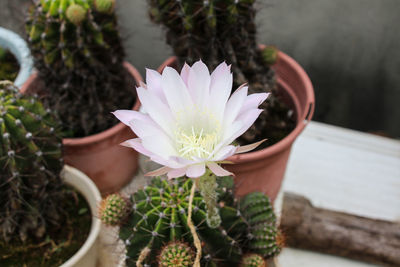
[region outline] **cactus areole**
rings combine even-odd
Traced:
[[[98,133],[107,129],[118,122],[109,113],[118,107],[131,108],[135,101],[135,95],[131,87],[135,82],[123,66],[124,52],[119,34],[114,8],[115,0],[36,0],[30,9],[26,24],[26,30],[30,47],[35,61],[35,66],[39,72],[40,82],[28,89],[28,93],[36,91],[43,95],[43,103],[47,107],[57,111],[63,124],[63,129],[66,137],[82,137]]]

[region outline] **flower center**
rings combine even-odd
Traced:
[[[189,159],[200,158],[204,159],[210,157],[220,139],[220,134],[221,128],[220,123],[213,114],[207,111],[200,111],[195,108],[191,108],[177,114],[177,131],[175,132],[176,144],[176,148],[180,156]]]

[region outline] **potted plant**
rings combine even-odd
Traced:
[[[314,94],[312,84],[304,71],[292,58],[271,46],[258,45],[256,39],[256,30],[255,17],[256,13],[255,0],[199,1],[188,0],[173,1],[149,0],[149,10],[152,21],[164,25],[166,29],[167,42],[171,45],[176,56],[169,59],[160,66],[159,72],[166,66],[172,66],[178,69],[186,62],[190,65],[201,58],[209,68],[215,68],[218,63],[224,60],[230,65],[234,75],[234,88],[244,83],[249,83],[249,91],[253,93],[270,92],[270,97],[260,106],[264,111],[252,127],[236,141],[240,144],[245,144],[264,139],[268,139],[259,150],[233,156],[226,160],[235,163],[225,167],[236,174],[237,195],[244,195],[249,192],[260,190],[266,193],[274,200],[280,188],[292,144],[311,118],[314,110]]]
[[[187,223],[187,218],[189,214],[189,198],[194,180],[182,176],[173,181],[155,177],[148,186],[127,197],[117,194],[110,195],[101,201],[99,217],[106,226],[119,226],[119,236],[122,240],[126,250],[125,262],[127,266],[164,266],[177,267],[194,266],[195,258],[195,242]],[[266,266],[266,260],[270,261],[281,251],[281,234],[276,225],[276,219],[269,198],[262,193],[250,193],[239,201],[233,195],[233,179],[229,177],[219,178],[217,187],[219,209],[222,220],[221,225],[216,228],[211,228],[206,221],[207,208],[202,195],[197,191],[194,196],[192,216],[201,245],[201,266],[220,266],[261,267]]]
[[[4,28],[0,27],[0,80],[12,80],[16,86],[20,87],[28,78],[31,73],[33,66],[33,61],[31,57],[30,51],[25,41],[17,34],[11,31]]]
[[[95,216],[98,202],[101,198],[98,190],[90,179],[77,170],[67,166],[63,169],[60,125],[53,113],[46,110],[37,98],[21,95],[11,82],[2,81],[0,85],[0,164],[1,168],[0,177],[0,249],[2,253],[0,260],[0,266],[61,266],[96,266],[96,242],[100,229],[100,222]]]
[[[30,10],[26,25],[30,45],[38,73],[31,76],[29,80],[21,90],[25,93],[39,93],[46,107],[56,111],[60,116],[65,134],[63,141],[65,162],[83,171],[96,183],[102,193],[109,193],[117,190],[129,182],[132,178],[137,168],[137,153],[118,145],[124,140],[133,136],[129,129],[122,124],[118,124],[110,112],[120,105],[137,110],[140,104],[135,94],[134,85],[140,82],[141,76],[132,65],[124,61],[124,52],[117,27],[117,20],[115,14],[115,0],[76,1],[72,0],[52,0],[48,1],[35,1]]]

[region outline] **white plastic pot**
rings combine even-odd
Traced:
[[[89,236],[83,245],[70,259],[59,267],[95,267],[97,263],[98,253],[98,238],[100,231],[101,223],[97,216],[97,210],[98,204],[101,200],[101,196],[99,191],[96,186],[90,178],[80,171],[72,167],[66,165],[62,172],[62,176],[66,184],[70,185],[79,191],[87,201],[90,207],[92,215],[92,222]]]
[[[27,80],[31,73],[33,68],[33,62],[30,51],[25,40],[21,38],[18,34],[4,28],[0,27],[0,46],[10,51],[15,57],[20,65],[20,69],[16,79],[14,83],[17,87],[21,87],[23,83]]]

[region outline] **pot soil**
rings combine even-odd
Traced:
[[[109,194],[118,190],[130,182],[138,166],[138,153],[134,150],[119,145],[124,141],[136,137],[132,131],[122,123],[117,124],[106,130],[99,133],[84,137],[74,138],[63,138],[64,154],[64,162],[82,171],[92,179],[103,195]],[[41,89],[44,85],[35,72],[21,88],[21,93],[36,93],[41,94]],[[134,84],[138,84],[142,79],[138,71],[129,63],[125,62],[124,66],[133,81],[127,83],[130,88],[126,90],[129,91],[135,96],[136,92]],[[138,110],[140,106],[137,96],[132,110]],[[112,119],[113,115],[109,114]]]
[[[273,67],[276,73],[277,79],[277,86],[276,97],[292,109],[296,124],[293,130],[288,134],[283,135],[280,140],[265,148],[251,152],[235,155],[226,160],[234,163],[225,165],[224,167],[235,174],[236,191],[236,195],[243,196],[251,192],[258,191],[266,193],[273,200],[275,199],[281,186],[290,152],[293,143],[297,137],[311,119],[314,111],[315,98],[312,84],[308,76],[303,69],[294,59],[282,52],[278,52],[278,62]],[[177,62],[176,57],[170,57],[158,69],[159,73],[167,66],[175,67]],[[275,137],[280,135],[277,133],[273,133]],[[282,118],[284,124],[286,118]],[[287,113],[282,115],[287,117]],[[270,116],[277,116],[273,114]]]
[[[18,74],[19,70],[19,65],[17,60],[14,56],[10,51],[0,47],[0,80],[5,80],[14,81],[16,78]]]
[[[65,267],[73,266],[83,258],[81,254],[86,254],[90,248],[94,247],[100,228],[100,222],[94,215],[97,208],[97,203],[101,198],[97,189],[91,180],[80,172],[70,167],[66,166],[63,171],[63,176],[66,183],[65,188],[67,192],[68,199],[59,205],[65,205],[66,214],[65,215],[65,223],[56,229],[52,230],[44,241],[40,242],[29,240],[25,243],[0,244],[0,266],[61,266]],[[96,261],[92,260],[92,264],[84,266],[95,266]],[[88,263],[91,261],[83,261],[82,262]]]

